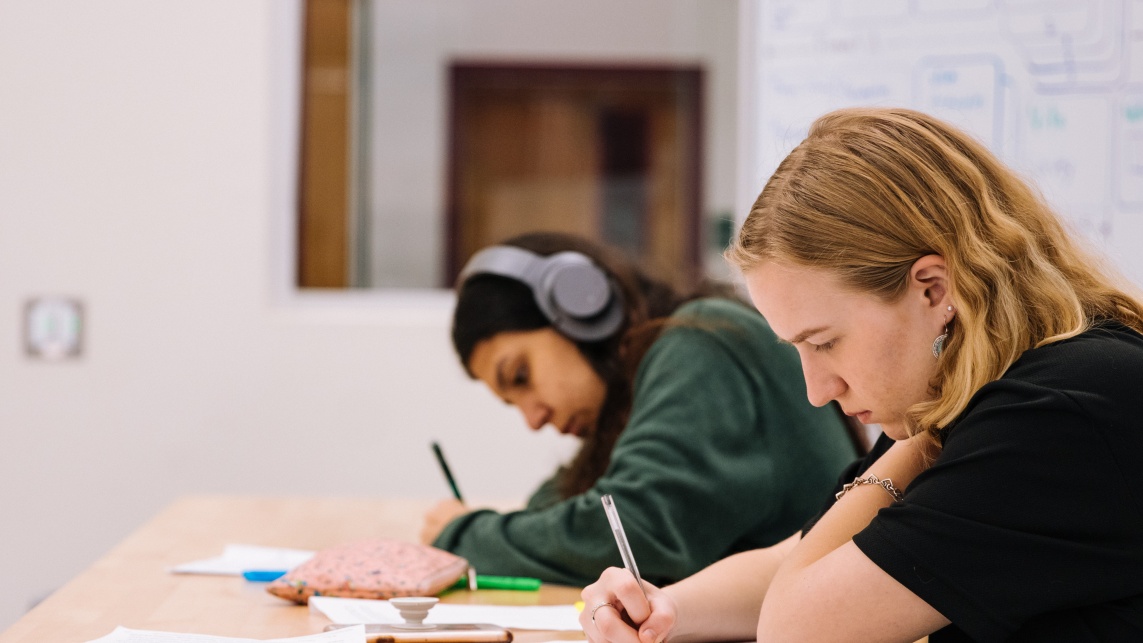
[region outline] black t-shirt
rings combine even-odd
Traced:
[[[854,543],[876,564],[949,619],[954,624],[931,635],[931,643],[958,641],[1143,641],[1143,336],[1117,324],[1107,324],[1070,339],[1025,352],[1001,378],[984,386],[974,395],[963,414],[943,432],[943,451],[931,467],[917,477],[905,492],[904,500],[881,510],[866,528],[854,536]],[[883,436],[868,457],[842,475],[842,483],[860,474],[893,443]]]

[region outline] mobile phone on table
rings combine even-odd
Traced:
[[[513,639],[512,633],[505,628],[488,624],[440,624],[428,629],[409,629],[386,624],[365,624],[366,643],[467,643],[471,642],[494,643],[510,643]],[[333,624],[326,627],[325,631],[346,627],[350,625]]]

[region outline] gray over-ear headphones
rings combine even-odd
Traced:
[[[608,338],[618,330],[624,321],[623,301],[619,290],[605,272],[584,254],[570,251],[544,256],[513,246],[492,246],[475,253],[461,271],[457,280],[458,285],[477,274],[492,274],[517,280],[530,287],[538,306],[556,329],[571,339],[581,341],[598,341]]]

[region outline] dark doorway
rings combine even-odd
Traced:
[[[455,64],[450,69],[451,106],[446,271],[449,285],[462,265],[476,250],[514,235],[539,229],[577,233],[615,246],[660,275],[683,285],[699,276],[702,71],[696,67],[621,67]]]

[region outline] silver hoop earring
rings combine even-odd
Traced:
[[[932,346],[932,353],[935,358],[939,358],[943,350],[944,343],[948,337],[947,325],[946,325],[943,333],[936,338]]]

